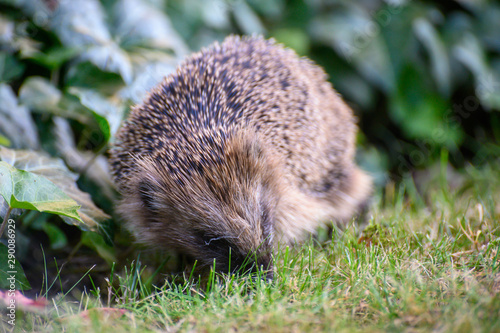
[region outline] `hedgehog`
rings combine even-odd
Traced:
[[[276,42],[259,36],[243,37],[229,36],[221,43],[217,42],[187,58],[176,70],[148,94],[143,103],[133,108],[117,134],[115,143],[110,152],[110,164],[114,180],[122,197],[117,209],[138,241],[149,247],[170,250],[195,259],[200,267],[215,266],[216,271],[235,271],[251,258],[252,266],[267,270],[268,278],[273,276],[272,250],[280,243],[292,245],[304,240],[326,223],[343,223],[350,220],[369,200],[372,179],[356,165],[354,160],[357,125],[352,111],[331,86],[324,71],[313,62]]]

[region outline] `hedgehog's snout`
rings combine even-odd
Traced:
[[[248,252],[240,251],[236,245],[231,243],[226,237],[207,237],[205,236],[203,241],[204,245],[202,249],[208,257],[207,263],[213,263],[214,258],[217,270],[235,274],[250,274],[256,276],[260,276],[264,279],[269,280],[273,280],[273,262],[271,254],[269,250],[264,251],[260,249]]]

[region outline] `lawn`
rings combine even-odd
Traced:
[[[110,273],[108,290],[79,286],[65,296],[50,298],[47,310],[36,313],[18,313],[17,330],[22,331],[56,331],[118,332],[125,331],[236,332],[249,331],[288,332],[429,332],[500,332],[500,326],[500,227],[500,173],[497,166],[478,169],[470,166],[460,172],[442,169],[435,175],[431,173],[416,187],[410,177],[397,186],[390,182],[375,198],[364,229],[354,222],[345,227],[332,229],[331,237],[326,229],[304,244],[293,248],[281,247],[275,251],[275,279],[270,283],[257,277],[211,274],[204,279],[165,275],[165,285],[150,285],[141,274],[145,268],[136,260],[126,270]]]

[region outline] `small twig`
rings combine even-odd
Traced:
[[[2,224],[0,228],[0,239],[2,236],[5,228],[10,214],[12,210],[12,206],[11,208],[10,205],[3,220]]]

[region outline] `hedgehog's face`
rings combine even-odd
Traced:
[[[273,236],[273,220],[275,201],[267,189],[261,185],[251,186],[244,189],[238,185],[239,194],[227,193],[225,200],[215,191],[199,185],[206,181],[198,179],[193,183],[181,187],[148,178],[138,184],[141,217],[131,225],[140,241],[166,248],[175,249],[198,261],[198,266],[211,266],[215,260],[216,269],[220,271],[242,272],[253,271],[262,269],[268,272],[267,278],[272,277],[272,260],[271,255]]]
[[[236,272],[240,273],[253,272],[260,270],[267,271],[267,277],[272,277],[272,261],[271,252],[272,248],[271,237],[271,233],[264,234],[256,230],[257,228],[261,229],[262,220],[253,228],[245,221],[242,219],[239,221],[233,221],[235,230],[227,230],[223,231],[216,228],[204,228],[194,227],[192,235],[195,245],[193,249],[192,245],[185,250],[189,253],[203,265],[208,266],[215,263],[217,270],[227,272]]]
[[[177,169],[173,171],[171,165],[161,160],[145,158],[137,161],[139,171],[130,181],[129,191],[124,196],[124,202],[120,210],[131,214],[127,218],[132,229],[139,241],[160,247],[177,250],[198,260],[198,265],[207,266],[212,265],[214,261],[218,270],[225,271],[245,270],[251,266],[268,269],[272,266],[271,253],[273,238],[275,211],[281,192],[277,175],[279,169],[253,134],[244,133],[224,140],[203,140],[218,145],[211,148],[210,154],[200,156],[183,152],[183,162],[178,162]],[[213,158],[211,162],[204,164],[198,161]],[[176,151],[182,151],[180,146]]]

